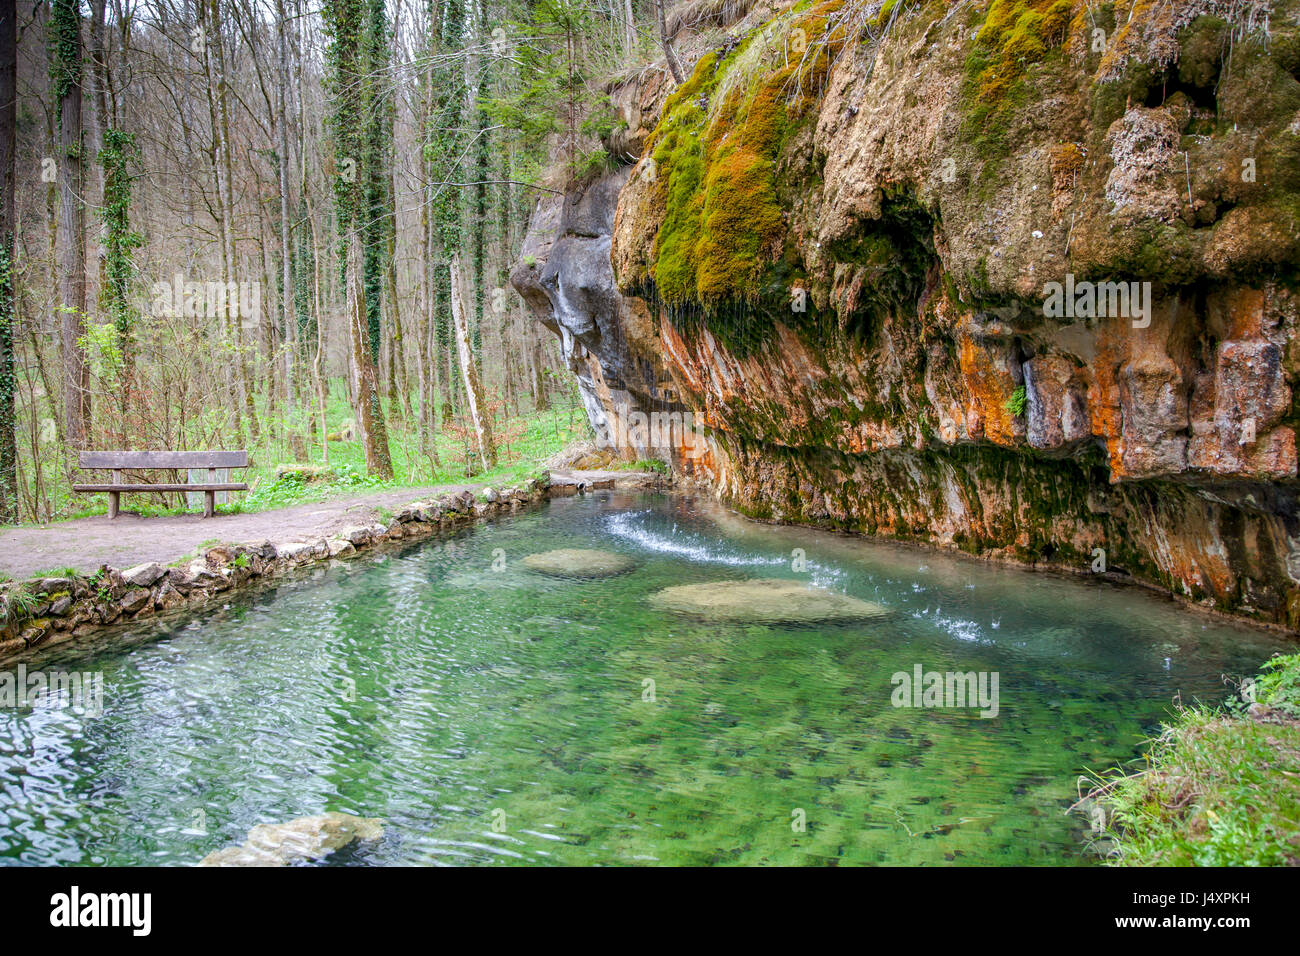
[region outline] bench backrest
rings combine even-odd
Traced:
[[[248,468],[248,452],[244,450],[210,450],[206,451],[86,451],[79,454],[80,467],[86,469],[177,469],[202,468]]]

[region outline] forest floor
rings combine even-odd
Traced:
[[[237,543],[283,542],[306,537],[324,537],[347,527],[387,521],[398,508],[414,501],[486,487],[485,482],[374,490],[323,502],[312,502],[261,511],[220,514],[208,520],[195,513],[164,515],[133,514],[126,502],[118,518],[95,516],[52,523],[0,529],[0,579],[64,575],[69,569],[86,574],[105,564],[125,569],[147,562],[175,564],[218,542]],[[620,470],[553,473],[555,483],[611,478],[636,480],[653,474]]]
[[[226,447],[244,447],[249,451],[250,467],[229,477],[249,484],[249,491],[231,496],[229,504],[218,499],[217,511],[228,515],[270,510],[373,493],[473,482],[510,485],[521,483],[562,450],[591,437],[591,430],[576,394],[555,394],[550,408],[541,411],[525,410],[511,417],[500,407],[493,423],[500,464],[490,472],[482,473],[472,452],[472,431],[444,422],[433,436],[436,459],[427,455],[419,424],[409,415],[390,415],[388,433],[393,477],[385,481],[369,473],[361,440],[337,437],[352,427],[352,410],[344,381],[331,380],[327,420],[334,437],[328,443],[328,464],[317,431],[309,444],[295,449],[286,442],[288,433],[304,430],[302,421],[292,423],[263,416],[259,439],[238,441]],[[24,476],[21,498],[22,525],[58,523],[107,514],[107,496],[73,493],[71,483],[108,477],[106,472],[87,472],[67,468],[65,463],[49,455],[40,461],[24,459],[19,470]],[[189,510],[178,493],[135,494],[123,498],[123,505],[142,515],[177,518]],[[185,482],[185,473],[158,473],[151,476],[131,475],[132,480]],[[119,447],[111,442],[93,448]],[[0,570],[5,563],[0,552]]]

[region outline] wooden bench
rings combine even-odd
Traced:
[[[112,470],[112,482],[105,484],[77,484],[72,486],[74,491],[89,493],[109,493],[109,519],[117,518],[121,492],[184,492],[203,491],[205,495],[204,518],[211,517],[215,514],[215,493],[219,491],[243,491],[248,489],[247,484],[240,482],[217,482],[216,468],[248,468],[248,451],[216,450],[212,451],[89,451],[79,453],[79,464],[82,469]],[[208,469],[208,481],[199,483],[125,483],[122,471],[152,469],[203,469]]]

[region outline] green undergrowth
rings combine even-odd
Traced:
[[[363,496],[368,493],[459,483],[512,484],[538,475],[545,460],[576,441],[590,437],[590,427],[583,411],[567,403],[554,405],[551,409],[496,422],[497,435],[509,438],[508,448],[501,442],[499,466],[488,473],[467,473],[465,463],[468,458],[464,438],[447,429],[434,436],[439,458],[437,466],[420,450],[416,425],[389,418],[390,449],[395,475],[389,482],[366,473],[364,447],[358,439],[329,441],[329,465],[324,468],[316,445],[314,461],[285,469],[287,449],[265,448],[250,450],[251,467],[232,476],[249,484],[251,491],[231,494],[231,502],[217,505],[218,514],[261,512],[292,505]],[[178,494],[124,494],[121,508],[146,516],[178,515],[192,510],[180,503]],[[352,418],[343,382],[334,382],[327,408],[327,420],[333,429]],[[69,519],[106,514],[106,495],[81,495],[82,507],[70,509]]]
[[[1239,866],[1300,865],[1300,653],[1268,660],[1260,676],[1242,689],[1245,699],[1218,710],[1198,705],[1181,710],[1153,742],[1145,758],[1146,767],[1135,774],[1116,771],[1099,779],[1094,795],[1109,816],[1108,837],[1112,840],[1111,863],[1129,866]]]

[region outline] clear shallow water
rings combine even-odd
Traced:
[[[105,713],[95,720],[50,707],[0,711],[0,864],[187,864],[245,838],[250,826],[337,810],[386,820],[384,840],[334,855],[332,864],[1002,864],[1090,862],[1085,821],[1062,812],[1075,798],[1076,775],[1134,757],[1176,699],[1220,700],[1228,693],[1221,676],[1251,674],[1282,640],[1211,620],[1141,591],[999,568],[904,547],[747,522],[691,498],[600,493],[472,529],[450,543],[423,543],[230,599],[224,607],[139,627],[103,650],[54,648],[30,667],[103,671]],[[836,626],[710,625],[654,609],[646,598],[664,586],[757,577],[806,579],[892,608],[889,619]],[[917,664],[928,670],[999,672],[1000,715],[981,720],[974,710],[894,708],[890,676]],[[636,570],[604,581],[568,582],[537,575],[518,564],[529,553],[561,547],[602,547],[635,557]],[[806,553],[807,572],[791,570],[794,548]],[[797,809],[807,818],[806,832],[791,829]]]

